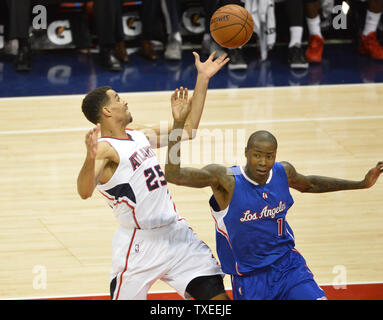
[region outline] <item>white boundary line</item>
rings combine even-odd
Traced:
[[[52,133],[71,132],[76,132],[83,131],[85,132],[91,129],[91,127],[87,128],[72,128],[52,129],[40,129],[22,130],[2,131],[0,131],[0,135],[12,135],[27,134],[46,133]]]
[[[303,122],[315,122],[338,121],[361,120],[370,120],[383,119],[383,115],[371,115],[369,116],[351,116],[329,117],[307,118],[276,119],[254,120],[232,121],[224,121],[202,122],[200,123],[200,127],[216,126],[235,125],[261,124],[274,123],[280,123]],[[18,130],[0,131],[0,135],[9,135],[32,134],[55,133],[72,132],[85,132],[91,129],[91,127],[86,128],[67,128],[45,129]]]
[[[246,124],[250,124],[273,123],[279,123],[302,122],[310,122],[315,121],[319,122],[334,121],[360,120],[383,119],[383,115],[372,115],[368,116],[351,116],[329,117],[307,118],[300,118],[282,119],[254,120],[232,121],[210,122],[200,122],[201,126],[227,125]]]
[[[207,92],[214,91],[223,91],[227,92],[234,91],[252,91],[269,90],[290,89],[294,90],[299,89],[324,88],[347,87],[358,87],[362,86],[366,87],[368,86],[372,87],[376,86],[378,87],[383,86],[383,83],[360,83],[354,84],[331,84],[299,86],[280,86],[258,87],[231,88],[209,88]],[[38,99],[49,99],[58,98],[62,99],[73,98],[79,98],[84,97],[86,93],[82,94],[78,94],[56,95],[28,96],[18,97],[0,97],[0,102],[9,100]],[[129,92],[118,92],[122,95],[129,95],[133,96],[146,94],[155,95],[167,95],[174,91],[172,90],[161,91],[151,91]]]
[[[100,297],[109,296],[109,293],[104,293],[102,294],[85,294],[79,295],[57,296],[53,296],[31,297],[26,297],[10,298],[6,298],[0,300],[24,300],[57,299],[67,299],[72,298],[93,297]],[[342,285],[346,286],[353,285],[363,285],[378,284],[382,284],[383,286],[383,282],[379,281],[374,281],[370,282],[353,282],[345,284],[336,284],[338,285]],[[154,291],[152,292],[147,293],[149,294],[159,294],[176,293],[176,291]],[[327,284],[318,284],[320,287],[325,286],[333,286],[332,282],[331,284],[325,283]],[[231,290],[231,286],[230,288],[225,288],[225,290]]]

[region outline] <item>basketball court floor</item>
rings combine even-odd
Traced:
[[[84,136],[91,125],[82,115],[80,105],[85,93],[100,85],[110,85],[127,100],[135,122],[150,125],[167,125],[171,121],[170,92],[181,85],[193,89],[195,74],[191,50],[184,50],[182,62],[172,63],[161,59],[155,63],[147,62],[137,55],[132,55],[131,61],[121,73],[109,73],[99,68],[95,57],[71,53],[42,53],[34,57],[33,71],[29,74],[16,74],[7,60],[0,64],[0,109],[2,113],[0,135],[0,299],[70,298],[75,299],[108,299],[112,236],[117,226],[112,212],[100,194],[95,193],[91,199],[81,200],[76,191],[76,179],[85,155]],[[277,161],[286,160],[293,164],[300,173],[330,176],[360,181],[371,167],[383,159],[383,64],[357,55],[352,45],[327,45],[325,49],[325,62],[301,73],[291,72],[286,66],[284,48],[276,48],[268,61],[261,63],[254,58],[254,51],[246,52],[249,70],[232,72],[225,68],[211,80],[199,133],[194,141],[183,143],[183,165],[199,167],[214,162],[226,165],[245,164],[244,147],[248,137],[253,131],[263,129],[271,131],[279,141]],[[301,194],[292,189],[295,204],[286,216],[295,233],[296,247],[305,258],[317,281],[332,299],[383,299],[383,211],[382,207],[383,181],[382,177],[372,189],[320,194]],[[215,251],[214,224],[207,202],[211,194],[209,189],[192,189],[168,184],[180,216],[185,218],[196,234]],[[173,289],[159,280],[151,289],[149,299],[177,299]],[[156,150],[162,164],[165,160],[166,148]],[[224,283],[230,291],[230,282],[227,276]]]

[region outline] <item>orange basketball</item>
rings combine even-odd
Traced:
[[[221,46],[227,48],[237,48],[242,46],[248,42],[252,35],[254,27],[254,22],[249,12],[243,7],[239,5],[230,4],[219,8],[214,13],[210,21],[210,32],[214,40]]]

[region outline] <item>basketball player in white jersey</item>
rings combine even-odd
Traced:
[[[224,288],[222,271],[207,245],[197,238],[184,220],[179,217],[174,203],[169,192],[163,172],[152,148],[167,145],[167,137],[161,137],[159,129],[147,131],[147,135],[140,131],[126,128],[132,121],[127,102],[121,99],[119,95],[109,87],[102,87],[94,90],[85,97],[82,104],[83,114],[97,126],[86,134],[87,155],[77,181],[78,192],[82,199],[90,198],[95,188],[102,194],[113,211],[119,225],[113,238],[112,248],[111,299],[146,299],[149,289],[156,280],[160,279],[166,282],[185,298],[204,299],[229,299]],[[186,124],[189,135],[184,135],[183,139],[190,139],[197,128],[201,117],[210,78],[229,61],[225,53],[214,60],[214,53],[202,64],[197,53],[193,52],[198,73],[193,96],[189,101],[189,115]],[[172,94],[171,103],[175,105],[188,99],[188,90],[181,87]],[[102,137],[97,139],[100,132]]]

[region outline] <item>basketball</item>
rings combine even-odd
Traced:
[[[249,12],[243,7],[239,5],[230,4],[219,8],[214,13],[210,21],[210,33],[214,40],[221,46],[227,48],[237,48],[246,44],[250,39],[252,35],[254,27],[254,22]]]

